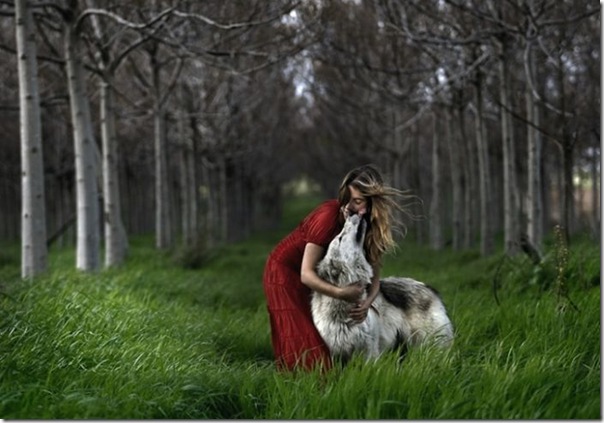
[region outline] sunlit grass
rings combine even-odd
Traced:
[[[436,252],[404,242],[398,254],[387,259],[383,273],[410,276],[433,284],[441,293],[455,326],[456,340],[450,351],[423,348],[410,351],[401,364],[392,353],[371,364],[356,358],[345,368],[326,373],[278,373],[273,366],[269,326],[261,283],[264,261],[274,242],[297,223],[296,214],[303,215],[313,204],[303,201],[280,230],[267,235],[256,234],[248,241],[216,250],[201,269],[181,269],[170,253],[157,253],[150,239],[134,239],[126,266],[89,275],[74,270],[74,249],[52,249],[49,274],[28,282],[19,280],[18,247],[5,248],[0,265],[0,416],[9,419],[155,419],[234,419],[600,419],[600,287],[594,281],[599,279],[599,246],[584,240],[573,245],[565,274],[574,308],[561,309],[553,287],[543,287],[531,264],[521,256],[507,260],[500,254],[484,259],[476,252]],[[496,301],[492,282],[499,271]],[[539,278],[555,277],[549,268]]]

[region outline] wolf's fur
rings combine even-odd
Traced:
[[[395,277],[380,279],[380,291],[373,303],[364,322],[356,325],[347,315],[354,304],[314,292],[311,301],[311,309],[315,325],[329,348],[333,357],[345,361],[357,352],[363,353],[367,358],[375,358],[387,350],[391,350],[400,346],[417,345],[431,340],[440,345],[447,346],[453,341],[453,330],[444,305],[436,291],[423,283],[409,278]],[[317,266],[318,275],[325,280],[338,286],[344,286],[359,281],[370,284],[373,272],[363,252],[363,244],[367,223],[360,215],[352,215],[347,220],[341,232],[331,241],[325,256]]]

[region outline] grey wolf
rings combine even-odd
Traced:
[[[365,320],[361,323],[354,322],[348,317],[348,313],[353,304],[314,291],[311,298],[311,311],[315,325],[328,347],[333,358],[345,363],[356,353],[362,354],[368,359],[376,358],[386,351],[409,347],[431,342],[441,346],[449,346],[453,340],[453,327],[440,296],[436,290],[421,282],[410,278],[400,277],[387,277],[380,280],[380,291],[373,303]],[[371,266],[364,255],[363,246],[367,225],[366,219],[356,213],[348,217],[341,232],[331,241],[324,257],[317,265],[317,273],[322,279],[338,286],[342,286],[360,281],[370,284],[373,273]]]

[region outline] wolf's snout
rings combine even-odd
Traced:
[[[351,214],[348,219],[356,226],[359,222],[361,218],[361,216],[360,215],[355,213],[356,214]]]

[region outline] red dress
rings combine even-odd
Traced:
[[[337,200],[328,200],[318,206],[287,236],[275,247],[268,257],[264,272],[263,283],[271,325],[271,338],[277,366],[280,370],[292,370],[298,366],[309,370],[320,364],[324,369],[331,368],[331,363],[328,349],[313,323],[310,307],[311,290],[301,282],[301,266],[305,245],[310,242],[327,248],[332,239],[341,231],[342,227],[339,221],[340,206]]]

